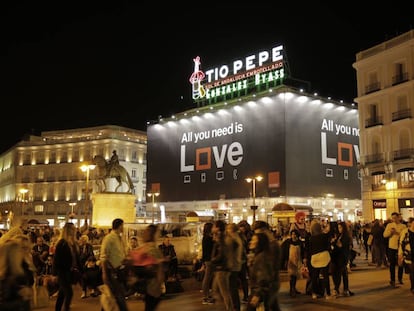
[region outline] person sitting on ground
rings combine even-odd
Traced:
[[[165,236],[163,240],[163,243],[158,246],[163,255],[166,260],[165,265],[165,280],[175,280],[177,276],[178,265],[178,261],[174,245],[173,246],[170,242],[170,238],[169,236]]]
[[[99,266],[95,257],[96,256],[90,256],[87,260],[83,269],[83,274],[82,276],[83,280],[82,284],[84,285],[86,289],[91,289],[92,291],[91,295],[92,297],[96,297],[100,295],[101,294],[99,290],[98,291],[98,286],[103,284],[102,278],[101,275],[101,270]]]

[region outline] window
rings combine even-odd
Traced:
[[[132,161],[137,161],[137,151],[132,151],[132,153],[131,157]]]
[[[136,169],[132,169],[131,173],[131,177],[134,178],[136,178]]]
[[[34,212],[37,213],[43,213],[44,209],[44,206],[40,204],[36,204],[34,207]]]
[[[78,162],[79,160],[79,150],[74,150],[73,153],[73,162]]]
[[[49,163],[56,163],[56,151],[51,151],[50,154],[50,159]]]
[[[44,172],[43,171],[39,171],[38,174],[38,178],[37,176],[38,180],[43,180],[44,178]]]

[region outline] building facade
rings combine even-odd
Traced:
[[[388,219],[393,211],[400,212],[404,219],[414,215],[413,211],[414,205],[414,121],[413,117],[414,105],[414,29],[356,54],[356,60],[353,66],[356,70],[357,80],[357,96],[355,100],[358,104],[359,110],[360,145],[361,156],[360,169],[362,180],[362,192],[363,218],[368,221],[375,219]]]
[[[42,132],[40,136],[30,136],[16,144],[0,156],[0,196],[1,226],[6,227],[16,223],[48,224],[52,226],[60,226],[71,217],[77,225],[83,226],[86,218],[90,222],[91,210],[90,196],[85,195],[86,191],[90,193],[100,191],[94,169],[86,173],[79,168],[86,163],[91,165],[94,155],[101,155],[108,161],[112,155],[113,150],[117,151],[120,165],[124,167],[132,179],[134,186],[132,192],[136,197],[137,216],[144,214],[146,179],[146,158],[147,140],[145,132],[133,129],[111,125],[104,126]],[[118,183],[113,179],[107,179],[107,191],[113,191]],[[122,185],[118,191],[124,191],[128,189],[127,185]]]
[[[148,147],[147,189],[155,189],[160,194],[157,198],[157,212],[166,214],[167,220],[172,222],[185,220],[186,212],[193,211],[201,217],[208,216],[222,218],[230,222],[236,222],[245,219],[252,223],[253,217],[275,224],[274,207],[280,203],[313,208],[313,216],[334,220],[356,220],[360,211],[361,182],[357,164],[359,160],[359,146],[358,111],[356,106],[309,94],[297,89],[281,85],[276,87],[229,101],[223,101],[175,114],[173,118],[164,119],[147,127]],[[253,179],[258,176],[262,177],[260,181],[247,183],[246,178]]]

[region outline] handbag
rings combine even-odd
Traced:
[[[373,241],[373,236],[371,233],[368,237],[367,244],[369,246],[371,246]]]
[[[312,255],[311,258],[311,263],[312,267],[319,268],[325,267],[329,264],[331,259],[329,251],[326,250]]]
[[[300,274],[301,272],[301,277],[304,279],[310,279],[310,276],[308,267],[303,265],[301,268]]]

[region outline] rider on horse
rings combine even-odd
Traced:
[[[108,168],[109,176],[114,176],[116,171],[114,171],[114,167],[116,169],[117,166],[119,166],[119,159],[116,150],[113,150],[113,154],[111,158],[108,163]]]

